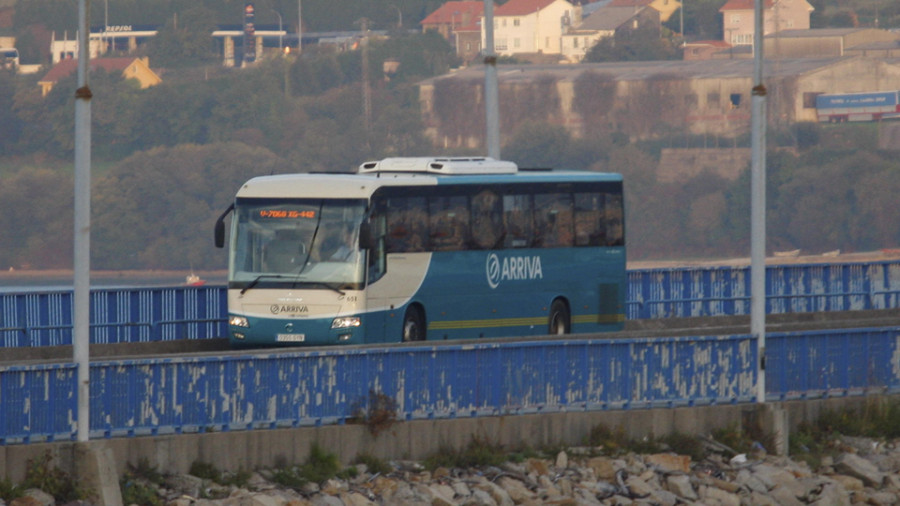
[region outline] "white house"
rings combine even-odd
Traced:
[[[494,52],[500,56],[511,56],[524,53],[561,54],[561,38],[568,28],[580,22],[579,13],[574,5],[565,0],[511,0],[494,10]],[[484,24],[482,21],[482,44],[484,47],[485,35]]]

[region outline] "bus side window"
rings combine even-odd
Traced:
[[[385,251],[386,241],[386,221],[385,210],[383,206],[379,206],[370,221],[371,226],[370,228],[373,241],[372,248],[367,252],[368,258],[368,275],[367,282],[372,283],[383,277],[386,271]]]
[[[469,217],[467,197],[463,196],[439,196],[431,199],[429,203],[429,228],[430,236],[429,249],[435,251],[445,251],[464,250],[468,241]]]
[[[494,249],[498,248],[505,235],[501,206],[501,198],[493,190],[484,190],[471,197],[471,231],[474,247],[480,249]]]
[[[568,247],[573,245],[574,234],[573,225],[573,203],[571,194],[566,193],[535,194],[535,228],[536,246],[545,248],[556,247]]]
[[[503,195],[503,221],[505,226],[506,232],[504,239],[504,247],[509,248],[524,248],[531,247],[533,240],[533,204],[531,195]]]
[[[604,195],[600,193],[575,193],[575,246],[598,246],[606,244],[606,224],[604,214]]]
[[[624,212],[622,194],[606,194],[605,211],[606,245],[611,246],[624,246]]]
[[[387,253],[402,252],[420,252],[425,250],[426,224],[426,203],[424,197],[402,197],[386,199],[387,217],[386,246]]]

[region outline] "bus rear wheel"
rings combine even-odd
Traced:
[[[425,340],[425,328],[424,317],[420,309],[415,306],[410,306],[406,311],[403,322],[402,331],[402,342],[422,341]]]
[[[570,333],[570,315],[567,305],[561,300],[557,299],[552,303],[549,318],[549,334],[554,335],[562,335]]]

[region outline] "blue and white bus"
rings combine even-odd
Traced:
[[[225,218],[232,210],[228,280],[229,338],[233,346],[310,345],[353,344],[609,331],[622,329],[625,317],[626,263],[622,176],[593,172],[518,169],[515,163],[484,158],[390,158],[363,164],[356,173],[275,175],[251,179],[239,189],[234,203],[216,223],[216,246],[224,246]]]

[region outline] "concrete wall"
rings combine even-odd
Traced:
[[[742,404],[697,407],[581,412],[400,422],[389,427],[376,437],[363,425],[328,426],[288,429],[242,431],[94,440],[88,446],[67,442],[0,446],[0,478],[20,482],[24,477],[27,461],[51,453],[56,466],[73,475],[91,455],[104,454],[110,456],[111,464],[108,471],[121,475],[127,466],[143,460],[163,472],[186,473],[194,461],[210,462],[223,471],[251,470],[305,461],[311,445],[315,444],[337,455],[344,464],[352,462],[357,455],[368,454],[384,459],[407,459],[420,460],[445,448],[463,449],[474,437],[511,449],[562,444],[574,446],[582,445],[592,428],[601,424],[611,428],[622,427],[630,438],[638,438],[649,435],[659,437],[675,432],[688,435],[705,435],[717,428],[745,427],[757,423],[764,433],[780,435],[782,449],[787,449],[785,427],[796,427],[801,421],[814,421],[825,411],[846,408],[858,410],[874,403],[896,402],[897,397],[874,396],[854,397],[772,403],[766,405]]]

